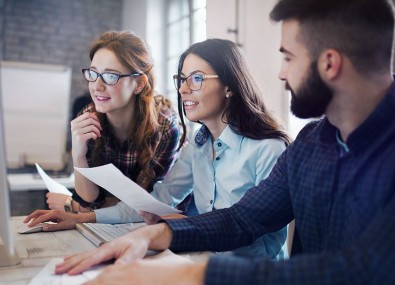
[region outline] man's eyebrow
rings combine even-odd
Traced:
[[[284,48],[285,47],[280,47],[279,51],[282,53],[288,54],[289,55],[293,55],[293,53],[292,53]]]

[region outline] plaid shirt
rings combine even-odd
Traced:
[[[295,218],[304,254],[296,256],[287,261],[273,262],[258,258],[254,259],[214,256],[209,261],[205,278],[205,284],[385,284],[395,284],[395,187],[395,83],[389,93],[370,116],[349,136],[346,148],[339,143],[337,137],[337,129],[329,123],[327,119],[307,125],[279,159],[270,176],[257,186],[250,189],[241,201],[230,208],[215,211],[187,219],[168,221],[173,233],[171,249],[175,251],[227,250],[248,244],[264,233],[278,230]]]
[[[163,179],[174,163],[177,153],[181,131],[178,120],[178,116],[175,112],[168,110],[162,110],[159,114],[158,121],[160,128],[159,144],[155,152],[154,157],[150,164],[153,171],[154,177],[149,177],[146,173],[142,172],[137,160],[139,155],[135,145],[127,141],[120,145],[115,137],[106,123],[103,124],[102,138],[104,147],[100,155],[100,164],[102,165],[110,163],[114,164],[123,174],[142,186],[148,191],[152,191],[152,185],[157,181]],[[93,162],[91,157],[95,142],[91,141],[88,145],[88,151],[87,156],[89,167],[99,166]],[[107,196],[111,196],[105,189],[100,190],[105,191]],[[149,186],[145,188],[144,184]]]

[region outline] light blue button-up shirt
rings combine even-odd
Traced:
[[[257,185],[268,176],[279,156],[285,149],[285,145],[283,141],[276,139],[253,140],[237,134],[228,126],[227,126],[217,140],[213,142],[210,138],[200,147],[194,140],[189,140],[173,167],[163,181],[155,183],[152,195],[159,200],[171,206],[176,207],[189,194],[193,191],[196,207],[199,213],[205,213],[216,209],[227,208],[239,201],[249,188]],[[237,254],[254,255],[264,255],[271,259],[277,256],[286,238],[286,228],[277,232],[268,234],[256,241],[253,245],[237,250]],[[119,203],[114,207],[95,210],[97,222],[127,222],[141,220],[137,213],[123,203]]]

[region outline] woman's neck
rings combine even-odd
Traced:
[[[209,130],[212,136],[213,140],[213,141],[217,140],[222,133],[228,124],[225,123],[221,121],[217,122],[203,122],[205,125]]]
[[[107,118],[113,130],[113,132],[115,136],[121,144],[125,142],[128,138],[130,131],[132,128],[134,124],[134,119],[133,121],[134,113],[134,108],[129,107],[115,112],[107,113]]]

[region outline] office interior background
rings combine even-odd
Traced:
[[[244,53],[251,72],[263,94],[267,107],[283,124],[293,138],[306,121],[298,120],[289,113],[289,96],[284,88],[284,83],[277,78],[283,56],[278,51],[280,43],[280,25],[269,21],[269,13],[277,0],[101,0],[0,0],[0,55],[2,61],[7,61],[67,66],[72,69],[69,106],[53,106],[53,108],[66,108],[70,111],[73,100],[87,91],[87,83],[83,80],[81,69],[89,66],[90,62],[88,53],[91,42],[101,33],[110,30],[131,30],[146,40],[154,58],[158,92],[176,100],[176,93],[171,76],[176,73],[178,57],[189,45],[202,40],[215,37],[233,40],[239,44]],[[35,205],[36,196],[35,192],[24,195],[11,195],[13,214],[26,214],[26,201]],[[25,125],[34,129],[33,120]],[[47,85],[42,81],[42,89]],[[17,209],[16,204],[25,210]],[[65,122],[67,129],[69,124]]]

